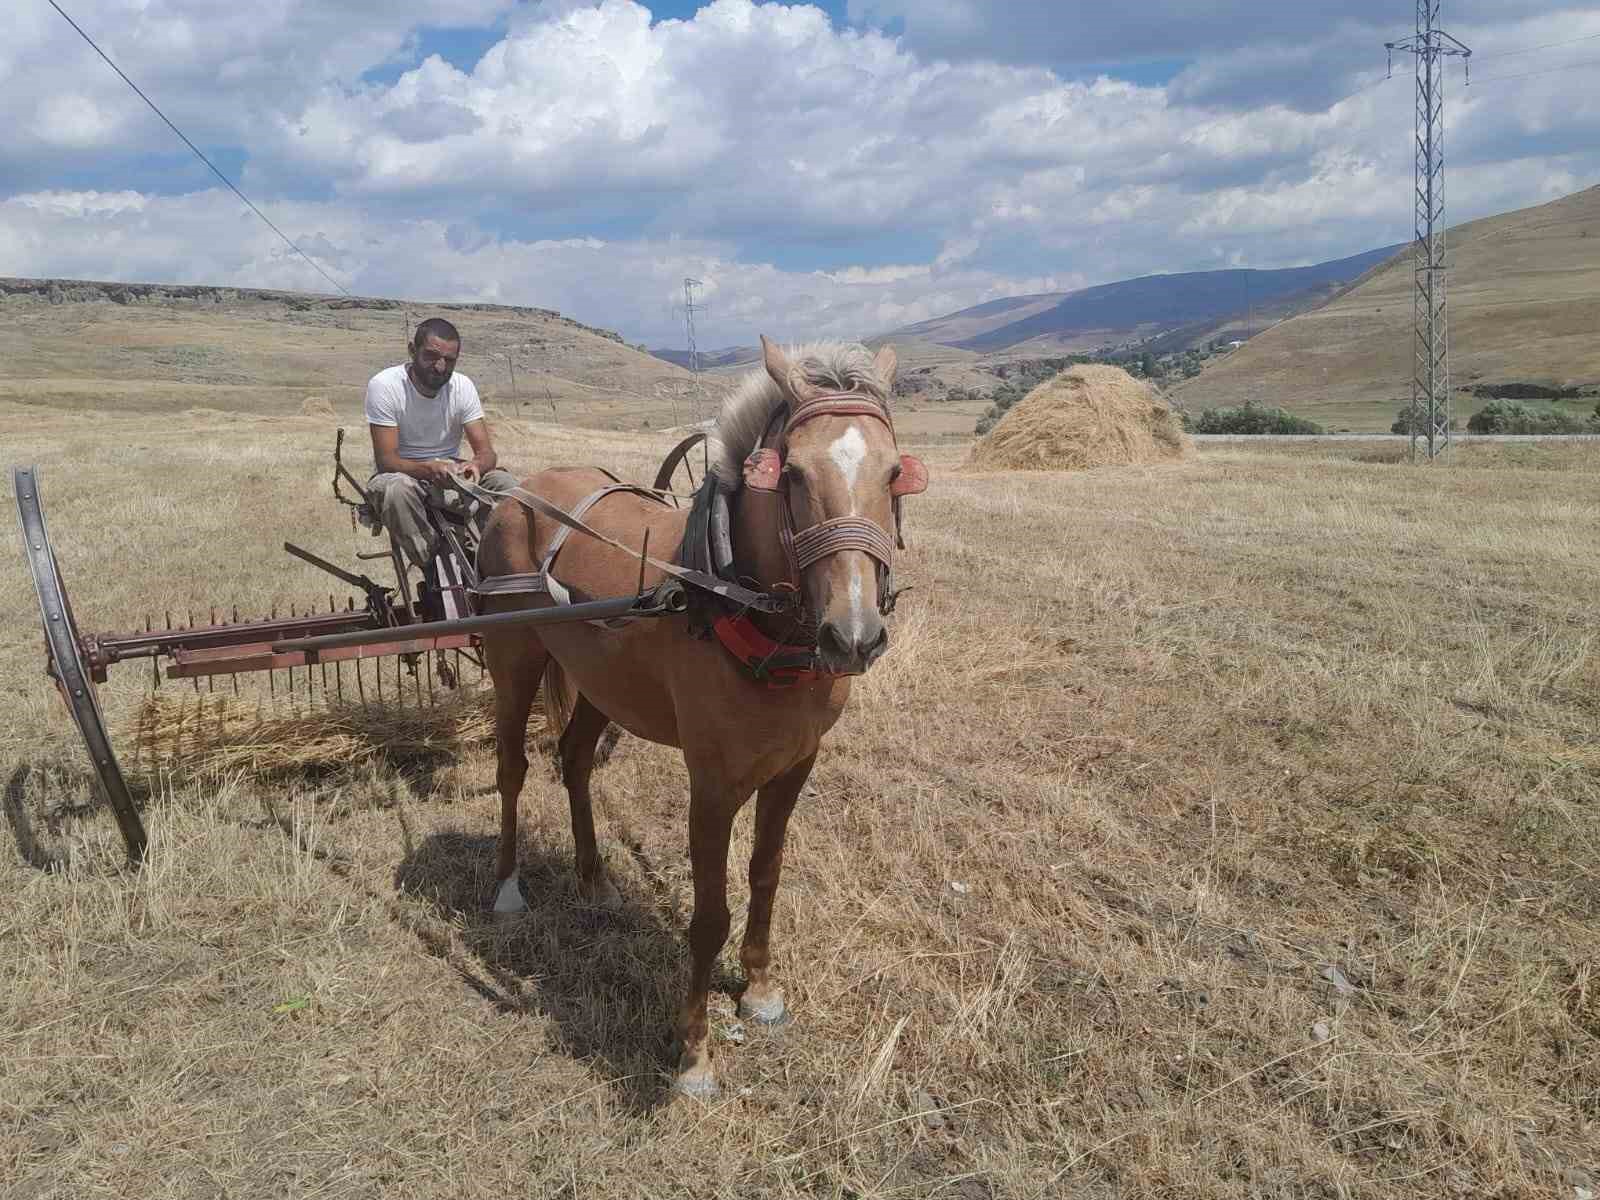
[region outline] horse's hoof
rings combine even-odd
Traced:
[[[741,997],[737,1009],[738,1016],[742,1019],[770,1029],[788,1025],[793,1020],[787,1010],[781,993],[776,993],[766,996],[752,999],[747,996]]]
[[[720,1096],[720,1088],[710,1070],[702,1072],[691,1071],[680,1075],[674,1081],[673,1089],[675,1093],[703,1102],[713,1101]]]
[[[493,906],[493,911],[497,919],[502,920],[519,917],[527,912],[528,908],[516,876],[512,875],[500,883]]]

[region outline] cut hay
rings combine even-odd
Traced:
[[[300,406],[300,414],[305,416],[324,417],[331,417],[335,415],[335,411],[331,401],[324,397],[312,396],[304,398]]]
[[[1071,470],[1105,466],[1150,464],[1181,460],[1191,447],[1178,418],[1157,392],[1118,367],[1096,364],[1074,366],[1041,384],[1007,412],[989,434],[975,444],[969,465],[992,470]]]
[[[148,777],[176,775],[191,776],[239,771],[258,775],[360,767],[380,759],[398,763],[453,756],[492,742],[494,733],[493,694],[491,690],[472,690],[452,695],[431,706],[400,707],[391,703],[312,704],[299,697],[262,701],[213,694],[152,696],[145,701],[130,732],[134,746],[131,770]],[[530,720],[530,733],[544,728],[537,711]]]

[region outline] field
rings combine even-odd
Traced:
[[[1414,468],[1348,443],[1297,452],[1210,445],[1182,466],[1025,477],[962,471],[963,446],[930,443],[934,488],[910,504],[903,598],[889,654],[859,686],[796,814],[774,928],[775,960],[797,1022],[774,1036],[735,1023],[742,888],[715,1001],[722,1100],[670,1101],[662,1073],[688,915],[684,774],[673,753],[625,737],[596,779],[601,842],[627,907],[612,917],[577,903],[563,792],[536,765],[523,801],[528,919],[503,927],[488,917],[497,801],[488,747],[271,775],[238,767],[161,775],[148,782],[149,865],[129,874],[110,818],[87,809],[81,751],[41,671],[41,642],[20,555],[0,550],[0,776],[15,849],[0,864],[0,1172],[7,1196],[762,1197],[1559,1197],[1580,1200],[1600,1187],[1600,649],[1594,624],[1600,508],[1594,446],[1467,447],[1449,468]],[[36,462],[63,571],[88,630],[215,603],[257,612],[327,596],[323,577],[281,554],[285,537],[344,562],[353,536],[328,491],[330,419],[295,414],[76,412],[0,401],[0,464]],[[665,434],[596,432],[502,417],[501,454],[522,467],[577,459],[643,477],[672,442]],[[133,665],[112,674],[111,716],[131,725],[146,674]]]

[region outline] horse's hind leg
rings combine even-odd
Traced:
[[[528,719],[548,657],[542,645],[523,629],[485,635],[482,651],[495,685],[496,725],[497,783],[501,798],[501,825],[496,867],[497,887],[494,908],[495,913],[519,913],[528,909],[516,878],[517,856],[518,802],[527,771],[526,734]]]
[[[780,877],[787,824],[814,763],[814,755],[763,786],[758,793],[753,850],[749,868],[750,896],[746,929],[739,956],[749,983],[738,1004],[739,1017],[769,1026],[781,1023],[787,1018],[782,990],[771,982],[769,940],[772,909]]]
[[[604,908],[618,908],[621,903],[620,895],[609,879],[599,856],[593,816],[590,780],[595,763],[597,745],[610,720],[585,697],[579,694],[572,713],[560,738],[558,748],[563,780],[568,791],[580,897]]]

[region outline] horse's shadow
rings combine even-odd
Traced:
[[[570,843],[535,831],[523,840],[519,876],[530,911],[510,919],[493,914],[495,836],[439,831],[410,846],[394,877],[398,890],[432,908],[436,917],[460,930],[467,949],[489,978],[476,978],[471,964],[451,963],[466,983],[503,1011],[547,1018],[552,1049],[591,1065],[615,1086],[615,1096],[633,1112],[648,1111],[667,1099],[673,1019],[685,977],[683,933],[660,896],[630,894],[625,879],[612,876],[625,898],[620,911],[601,910],[579,899]],[[431,951],[448,960],[449,954],[418,930]]]

